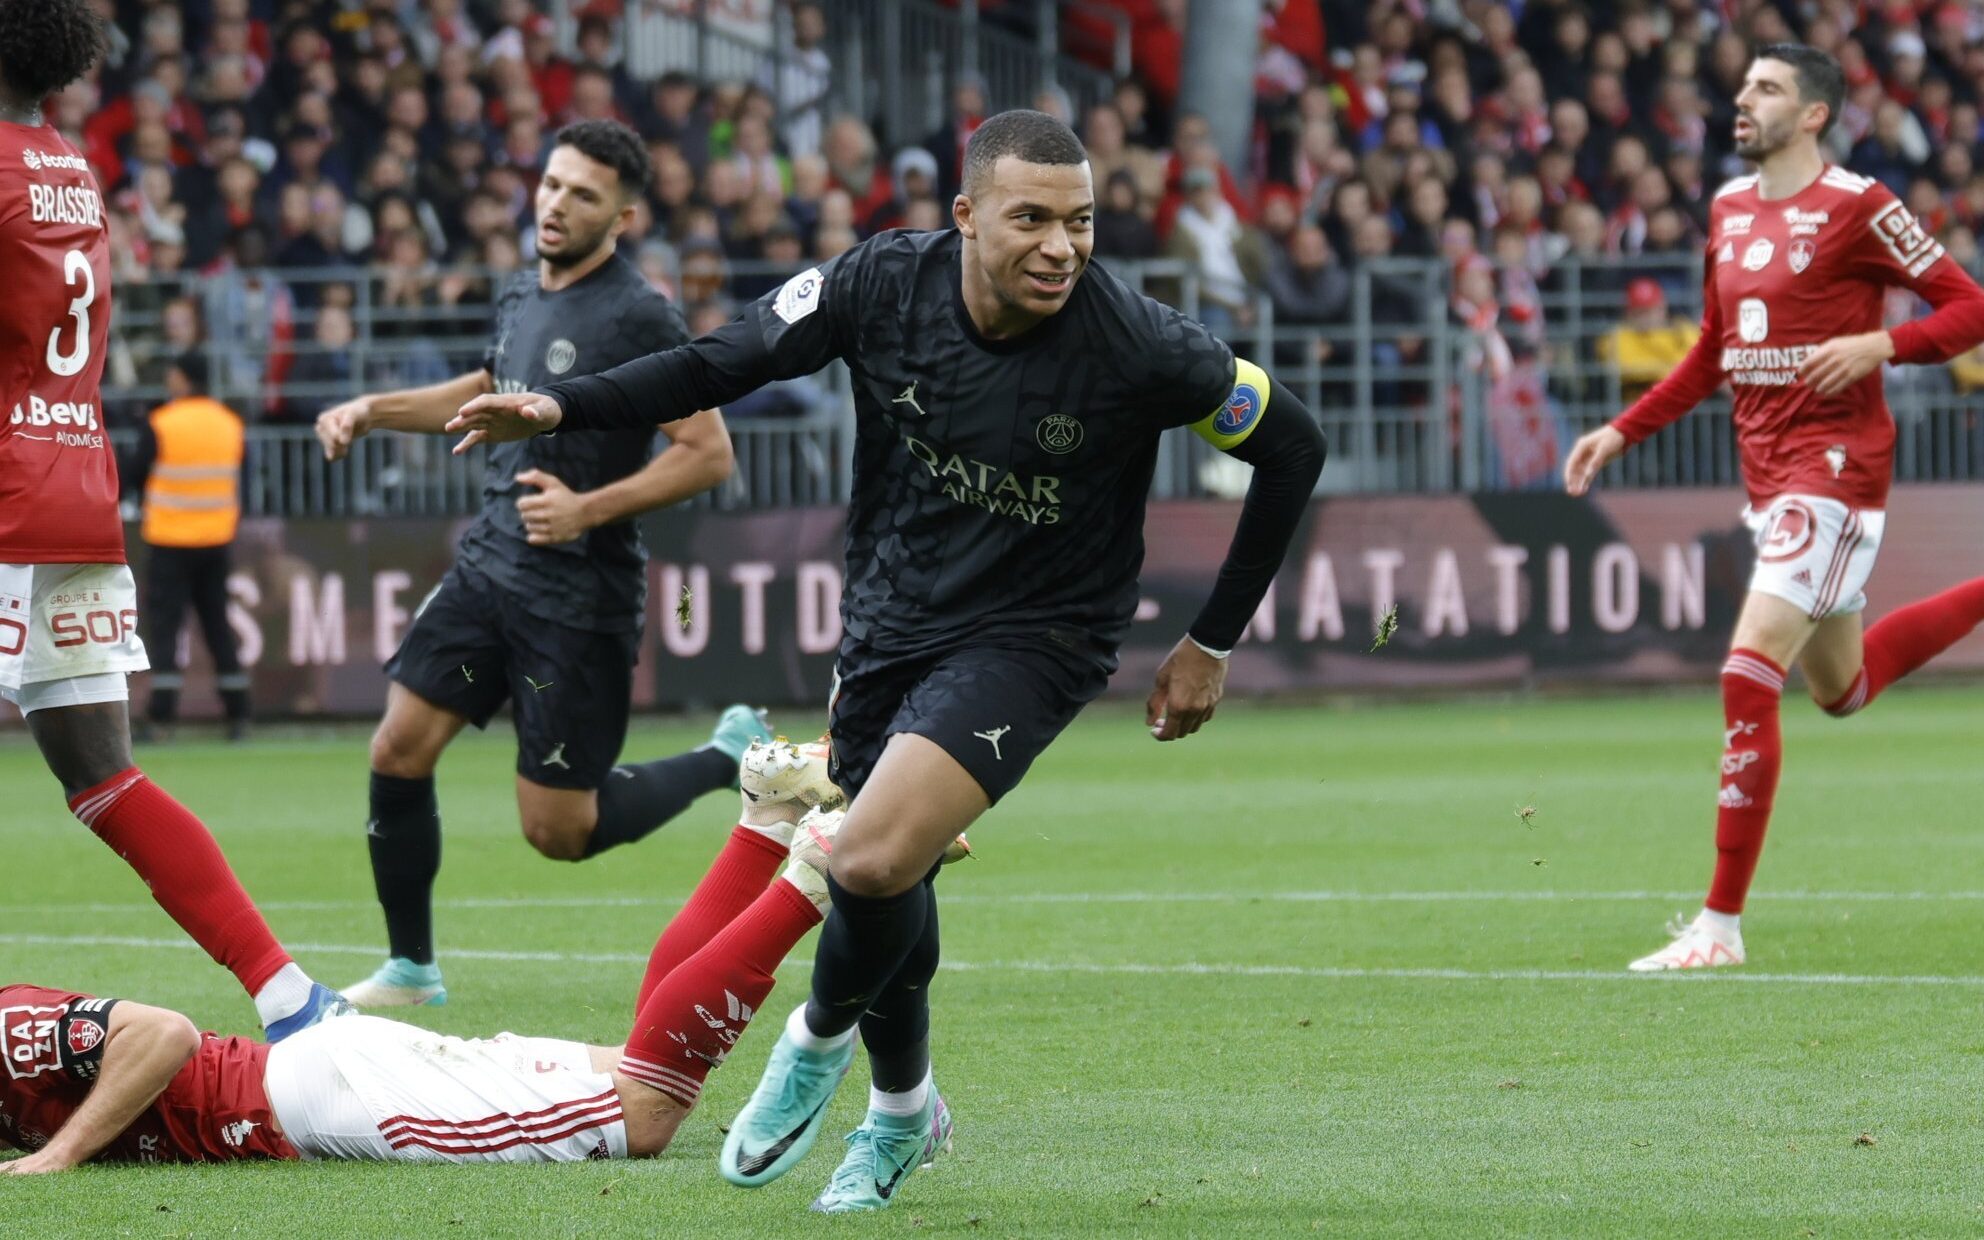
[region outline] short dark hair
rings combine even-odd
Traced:
[[[1066,166],[1084,163],[1088,158],[1085,148],[1073,131],[1059,119],[1039,111],[1016,109],[999,113],[987,119],[973,132],[966,146],[962,180],[965,193],[974,193],[1002,157],[1011,156],[1029,163]]]
[[[1827,118],[1818,135],[1822,140],[1839,118],[1845,94],[1843,69],[1833,56],[1808,45],[1793,43],[1776,43],[1761,46],[1754,53],[1753,60],[1776,60],[1792,66],[1801,101],[1808,103],[1823,103],[1827,109]]]
[[[86,0],[0,0],[0,75],[4,75],[6,89],[28,103],[36,103],[85,75],[106,49],[106,35],[101,22]]]
[[[555,145],[572,147],[584,156],[616,170],[623,191],[629,199],[638,198],[646,192],[653,176],[652,162],[640,137],[628,126],[613,120],[590,120],[571,123],[556,134]]]
[[[209,390],[209,368],[206,354],[196,348],[176,355],[171,362],[171,367],[182,375],[187,385],[195,395],[206,395]]]

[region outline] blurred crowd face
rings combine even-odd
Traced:
[[[820,228],[825,229],[854,229],[852,197],[844,190],[836,188],[826,192],[820,199]]]
[[[1125,143],[1124,127],[1121,115],[1114,106],[1105,104],[1091,108],[1087,117],[1083,135],[1084,144],[1091,155],[1109,158],[1121,152]]]
[[[631,221],[630,202],[615,170],[580,153],[575,147],[561,146],[554,149],[541,178],[536,195],[537,227],[536,248],[540,258],[556,267],[571,267],[592,258],[602,246],[611,245]]]
[[[804,202],[818,202],[827,191],[830,183],[830,174],[825,160],[817,155],[803,155],[794,158],[790,165],[792,188],[791,197]]]
[[[1330,265],[1331,255],[1327,238],[1320,228],[1312,224],[1306,224],[1297,228],[1291,236],[1289,250],[1290,258],[1295,268],[1302,273],[1310,274],[1320,271]]]
[[[1362,220],[1357,226],[1353,234],[1353,243],[1356,254],[1365,258],[1387,257],[1392,251],[1392,231],[1389,222],[1381,216],[1371,215]]]

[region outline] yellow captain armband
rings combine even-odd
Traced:
[[[1191,426],[1192,431],[1220,451],[1227,451],[1245,441],[1258,425],[1268,406],[1271,394],[1270,380],[1265,371],[1257,365],[1243,358],[1235,357],[1235,383],[1223,406]]]

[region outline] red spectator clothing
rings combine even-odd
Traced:
[[[0,123],[0,271],[6,271],[12,295],[0,307],[0,563],[123,563],[124,551],[116,469],[101,410],[100,385],[112,309],[107,222],[100,188],[80,153],[53,127]]]
[[[1137,75],[1157,102],[1168,111],[1176,100],[1181,86],[1184,40],[1183,32],[1158,15],[1149,20],[1137,22],[1132,33],[1132,58]]]
[[[1273,4],[1267,5],[1267,15],[1271,22],[1270,37],[1275,43],[1298,56],[1314,71],[1321,72],[1326,66],[1326,31],[1319,0],[1282,0],[1278,7]]]
[[[1153,224],[1157,236],[1162,240],[1168,237],[1184,197],[1182,183],[1185,166],[1182,160],[1174,153],[1169,160],[1165,177],[1165,190],[1156,211]],[[1243,194],[1237,181],[1223,163],[1217,166],[1221,194],[1231,206],[1241,222],[1251,224],[1255,217],[1253,205]]]
[[[1984,341],[1984,294],[1893,194],[1879,183],[1830,165],[1811,184],[1786,199],[1760,199],[1755,175],[1736,179],[1722,187],[1712,204],[1701,338],[1678,368],[1612,423],[1634,444],[1683,415],[1727,379],[1734,391],[1734,415],[1745,482],[1753,507],[1786,493],[1819,495],[1862,508],[1883,508],[1891,481],[1894,424],[1884,401],[1880,368],[1839,394],[1824,397],[1801,380],[1798,371],[1818,346],[1835,337],[1880,330],[1886,288],[1901,285],[1937,307],[1934,313],[1891,329],[1897,364],[1945,361]]]
[[[553,58],[540,65],[530,67],[530,74],[545,117],[557,117],[565,115],[569,106],[575,75],[573,65],[561,59]]]
[[[870,182],[865,191],[859,187],[843,184],[835,177],[833,184],[846,191],[853,200],[853,219],[859,223],[867,220],[893,199],[895,191],[892,176],[887,168],[877,165],[872,173]]]
[[[298,1153],[280,1133],[263,1081],[270,1046],[243,1038],[205,1033],[195,1053],[156,1100],[91,1162],[204,1162],[252,1159],[298,1159]],[[83,1103],[100,1070],[105,1032],[116,1001],[15,983],[0,987],[0,1055],[6,1066],[0,1083],[0,1144],[32,1152],[47,1144]]]

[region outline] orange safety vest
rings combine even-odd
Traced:
[[[142,537],[150,545],[176,547],[207,547],[227,544],[234,538],[240,515],[239,477],[244,455],[245,434],[240,416],[209,397],[196,396],[167,403],[152,412],[149,418],[157,440],[157,455],[146,485]]]

